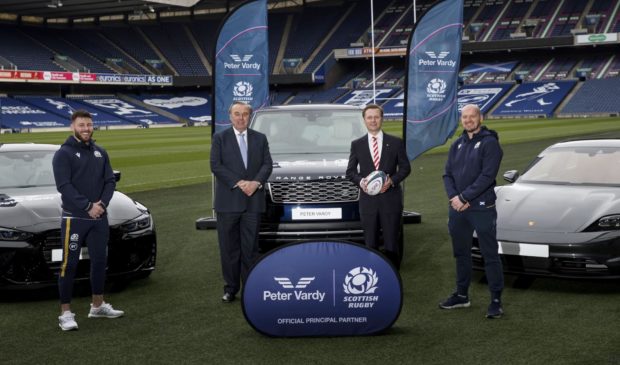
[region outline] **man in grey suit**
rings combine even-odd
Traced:
[[[210,160],[211,170],[216,178],[214,205],[217,215],[217,225],[222,271],[225,283],[222,301],[228,303],[233,301],[240,288],[241,282],[245,282],[249,269],[258,256],[258,235],[261,215],[265,210],[265,195],[263,187],[272,171],[272,161],[266,135],[247,128],[252,111],[251,105],[240,102],[234,102],[229,109],[229,116],[233,127],[213,134]]]
[[[383,119],[383,110],[379,105],[369,104],[363,110],[362,114],[369,133],[352,142],[346,176],[362,189],[359,202],[359,208],[366,246],[377,250],[379,246],[379,232],[383,232],[384,253],[398,269],[403,255],[399,238],[403,207],[403,194],[399,184],[410,174],[411,169],[402,139],[385,133],[381,130]],[[377,169],[389,175],[379,194],[374,196],[368,195],[366,191],[367,183],[365,177]]]

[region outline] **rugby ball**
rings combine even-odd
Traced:
[[[382,171],[376,170],[372,172],[365,178],[367,183],[367,194],[373,196],[379,194],[383,186],[387,179],[387,175]]]

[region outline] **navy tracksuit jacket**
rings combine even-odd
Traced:
[[[115,188],[115,180],[108,155],[104,149],[96,145],[92,139],[88,145],[71,135],[55,154],[53,160],[53,168],[56,185],[62,200],[61,236],[63,246],[63,258],[59,280],[60,299],[62,304],[70,303],[72,295],[73,281],[83,244],[86,242],[91,264],[91,281],[92,293],[96,295],[103,294],[107,261],[107,246],[109,235],[109,227],[106,213],[98,219],[93,219],[87,214],[94,203],[100,201],[107,207],[113,195]]]

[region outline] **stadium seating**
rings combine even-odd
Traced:
[[[203,64],[186,31],[185,24],[179,23],[163,23],[156,25],[149,25],[141,26],[141,29],[144,33],[162,53],[165,57],[172,65],[179,75],[190,76],[205,76],[209,74],[204,64]]]
[[[618,115],[620,112],[620,105],[617,101],[617,95],[620,95],[620,78],[616,77],[612,78],[587,80],[564,107],[560,114],[568,115],[573,114],[577,115],[590,114],[613,114]],[[609,98],[610,94],[616,96]]]
[[[304,62],[307,61],[312,52],[325,37],[344,13],[344,10],[339,7],[317,8],[310,7],[302,9],[302,12],[295,14],[292,26],[290,31],[285,54],[285,58],[301,58]]]
[[[0,29],[2,33],[2,40],[0,43],[0,55],[17,66],[20,70],[36,70],[65,71],[52,61],[54,57],[54,52],[31,38],[25,34],[19,29],[15,27],[3,26]]]
[[[110,73],[115,72],[93,55],[86,52],[82,45],[76,45],[65,39],[64,35],[69,33],[71,30],[30,27],[24,27],[22,30],[28,35],[40,42],[52,50],[57,54],[68,57],[75,61],[84,68],[79,70],[81,72]],[[66,70],[69,71],[78,71],[78,70]]]
[[[154,50],[149,45],[139,31],[137,27],[124,28],[109,27],[101,28],[101,34],[113,42],[125,52],[129,54],[141,64],[144,65],[145,60],[159,60],[160,58]]]

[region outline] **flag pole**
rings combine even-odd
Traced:
[[[374,21],[374,1],[372,0],[370,2],[371,10],[370,8],[371,18],[371,46],[372,52],[371,56],[372,60],[372,85],[373,95],[372,97],[373,103],[377,104],[376,103],[375,97],[376,93],[376,88],[375,77],[376,73],[375,68],[375,44]]]
[[[417,13],[416,4],[416,0],[413,0],[413,23],[416,24],[417,22]]]

